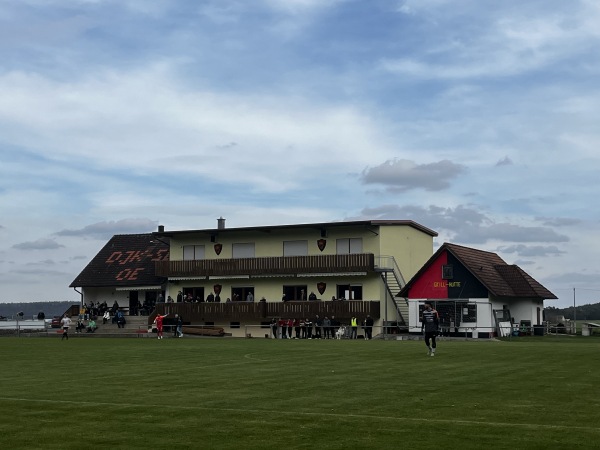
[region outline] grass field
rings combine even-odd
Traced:
[[[490,448],[500,449],[597,448],[600,438],[600,338],[546,337],[521,338],[510,341],[442,341],[434,358],[427,357],[423,341],[311,341],[252,339],[131,339],[72,338],[68,341],[52,338],[0,338],[0,444],[2,449],[71,449],[94,448],[131,449],[355,449],[364,448],[471,449]]]

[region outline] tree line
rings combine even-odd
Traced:
[[[38,313],[43,312],[46,318],[49,319],[55,316],[60,316],[66,312],[73,304],[78,304],[78,302],[66,301],[61,301],[57,302],[30,302],[8,303],[0,303],[0,316],[9,318],[9,319],[13,318],[22,311],[24,319],[32,319],[33,317],[37,317]]]
[[[574,307],[576,308],[570,307],[566,308],[546,307],[545,310],[545,314],[546,318],[561,315],[568,319],[574,320],[574,311],[576,320],[600,320],[600,303],[595,303],[593,304],[587,304]]]

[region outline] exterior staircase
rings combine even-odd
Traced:
[[[396,297],[402,287],[406,284],[401,272],[393,256],[379,256],[375,262],[375,268],[380,274],[388,294],[392,299],[396,307],[397,321],[400,326],[408,326],[408,302],[403,298]]]

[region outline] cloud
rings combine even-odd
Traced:
[[[582,223],[582,220],[574,218],[548,218],[536,217],[536,220],[541,221],[545,226],[560,227],[573,226]]]
[[[563,272],[553,276],[551,280],[555,283],[570,286],[576,285],[580,287],[591,286],[597,286],[598,282],[598,278],[600,278],[600,273],[596,272],[594,273],[572,272]],[[593,295],[597,298],[598,294],[597,293]],[[570,290],[572,294],[572,289],[570,289]]]
[[[569,242],[568,236],[559,234],[549,228],[518,225],[505,222],[500,222],[485,226],[467,226],[455,231],[455,239],[464,242],[479,244],[495,240],[511,242]]]
[[[475,208],[461,205],[454,207],[441,207],[433,205],[426,207],[411,205],[406,206],[392,205],[384,205],[379,207],[362,209],[360,218],[394,219],[401,217],[413,220],[439,232],[445,230],[447,235],[456,243],[471,244],[482,244],[495,241],[523,243],[524,242],[548,242],[557,243],[569,241],[569,237],[557,233],[552,229],[547,227],[525,226],[506,222],[496,221]]]
[[[555,3],[550,7],[544,2],[526,2],[519,6],[485,8],[478,3],[471,3],[457,6],[455,2],[413,2],[404,4],[400,10],[420,19],[423,33],[436,38],[424,40],[418,56],[404,56],[396,58],[382,58],[380,67],[387,71],[421,80],[434,79],[453,81],[464,79],[475,79],[512,77],[539,71],[578,54],[585,54],[590,47],[590,39],[597,39],[599,33],[592,28],[593,19],[598,19],[598,8],[590,2],[578,3],[578,8],[573,8],[570,3]],[[456,23],[462,24],[462,32],[457,32]],[[465,15],[473,20],[465,20]]]
[[[520,244],[521,245],[503,246],[499,247],[499,251],[511,254],[515,253],[521,257],[536,257],[557,256],[567,253],[554,246],[531,246]]]
[[[107,239],[116,234],[131,234],[148,233],[156,230],[159,222],[141,218],[139,219],[125,219],[117,221],[106,221],[100,222],[86,226],[80,229],[65,229],[54,234],[61,236],[89,237],[97,239]]]
[[[504,157],[504,158],[498,161],[495,165],[497,167],[504,166],[513,165],[513,161],[507,156]]]
[[[103,170],[119,167],[134,172],[178,176],[195,176],[204,181],[223,182],[223,151],[227,151],[227,176],[230,185],[237,182],[247,190],[279,192],[304,185],[307,179],[327,174],[329,165],[334,164],[342,172],[356,172],[376,158],[383,159],[392,156],[392,150],[378,124],[353,105],[324,103],[322,99],[305,97],[287,93],[253,94],[205,89],[181,83],[176,72],[182,63],[172,60],[165,60],[130,71],[104,70],[67,83],[37,74],[16,71],[0,74],[0,90],[5,92],[0,107],[0,133],[16,147],[28,148],[30,152],[49,155],[56,161],[66,160],[75,165]],[[345,130],[337,134],[331,130]]]
[[[29,275],[48,276],[62,276],[69,275],[64,272],[45,268],[44,266],[34,267],[28,266],[30,267],[25,267],[17,269],[11,270],[10,273],[20,275],[26,275],[31,276]],[[31,280],[31,282],[36,282],[38,283],[42,281],[38,280]]]
[[[65,246],[60,244],[55,241],[56,240],[50,239],[39,239],[35,241],[24,242],[11,246],[16,249],[23,250],[48,250],[57,249]]]
[[[404,159],[389,160],[378,166],[365,169],[361,175],[361,179],[364,184],[381,184],[387,186],[390,191],[397,192],[404,192],[409,190],[422,188],[428,191],[438,191],[446,189],[450,186],[450,181],[455,178],[466,170],[465,166],[446,160],[428,164],[423,164],[419,165],[412,161]]]
[[[263,0],[264,3],[275,10],[292,14],[307,13],[317,10],[327,9],[348,0]]]

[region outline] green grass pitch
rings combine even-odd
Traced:
[[[437,356],[430,358],[422,341],[337,341],[203,338],[165,339],[71,338],[68,342],[55,338],[0,338],[0,442],[3,449],[76,449],[95,448],[126,449],[351,449],[358,448],[477,449],[486,448],[503,449],[592,448],[600,442],[600,338],[545,337],[518,338],[511,341],[439,341]]]

